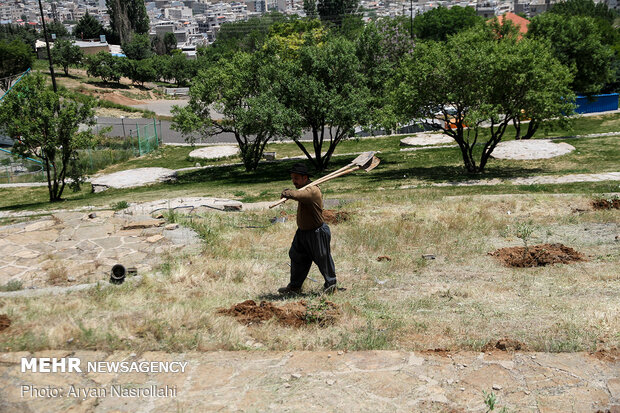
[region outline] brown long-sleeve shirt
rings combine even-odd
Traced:
[[[297,225],[300,230],[314,230],[321,226],[324,222],[322,212],[323,214],[323,204],[321,190],[316,186],[312,186],[305,189],[297,190],[286,190],[281,193],[284,197],[298,201],[297,218]]]

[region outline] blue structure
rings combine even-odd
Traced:
[[[592,113],[610,111],[618,109],[619,99],[619,93],[613,93],[611,94],[606,94],[590,96],[577,96],[575,112],[580,114],[587,113]]]

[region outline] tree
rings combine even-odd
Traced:
[[[58,22],[50,22],[52,23],[47,23],[46,27],[49,34],[55,34],[57,39],[64,38],[66,38],[70,36],[68,31],[64,25],[62,23]],[[41,33],[42,38],[43,37],[43,33]]]
[[[0,88],[6,91],[10,86],[13,79],[11,77],[23,72],[32,66],[34,59],[34,55],[31,49],[28,45],[17,39],[10,42],[0,41]]]
[[[165,53],[167,54],[171,54],[173,50],[177,49],[177,41],[176,37],[174,33],[168,32],[164,35],[163,43],[164,42]]]
[[[72,41],[64,39],[55,41],[54,46],[51,50],[53,61],[62,66],[66,76],[69,76],[69,66],[74,65],[79,65],[84,57],[84,54],[79,46],[74,45]]]
[[[196,75],[196,68],[195,61],[189,60],[180,50],[176,50],[173,54],[167,61],[167,68],[165,72],[170,80],[174,80],[178,87],[188,84],[191,79]]]
[[[20,40],[30,46],[34,50],[36,40],[38,39],[38,33],[35,28],[30,27],[22,26],[11,24],[0,24],[0,41],[4,40],[10,42],[14,40]]]
[[[104,34],[104,30],[102,25],[97,19],[86,12],[84,16],[79,20],[77,24],[73,30],[73,35],[78,39],[90,39],[99,38],[100,35]]]
[[[569,67],[575,76],[572,85],[574,91],[585,94],[596,94],[609,82],[613,79],[613,51],[602,43],[602,39],[595,20],[589,17],[572,17],[549,13],[544,13],[533,18],[530,24],[527,36],[536,39],[545,39],[549,41],[554,54],[560,62]]]
[[[131,40],[133,33],[142,34],[148,34],[149,30],[149,19],[146,10],[144,0],[105,0],[110,18],[110,25],[112,29],[112,33],[113,39],[121,43],[125,43]]]
[[[171,54],[173,50],[175,50],[177,46],[177,42],[176,37],[173,32],[167,32],[164,36],[158,35],[152,38],[151,43],[151,49],[158,55]]]
[[[329,22],[338,27],[342,25],[343,19],[348,15],[352,15],[356,13],[359,5],[359,0],[319,0],[316,8],[320,18],[323,21]]]
[[[46,168],[50,202],[60,201],[65,187],[67,175],[74,177],[73,183],[80,183],[80,174],[77,168],[78,160],[78,149],[85,147],[92,137],[90,131],[78,132],[80,124],[93,124],[94,111],[91,100],[78,103],[62,93],[58,94],[46,87],[45,79],[41,74],[27,76],[15,86],[14,92],[5,96],[0,107],[0,124],[6,134],[14,140],[13,152],[21,156],[41,159]]]
[[[294,110],[301,122],[300,127],[312,131],[314,157],[296,137],[292,137],[298,146],[319,172],[326,168],[338,144],[354,135],[355,126],[368,124],[370,118],[369,109],[370,95],[364,75],[353,43],[341,37],[335,37],[322,44],[305,43],[300,49],[298,59],[290,60],[285,71],[287,78],[283,85],[282,96],[285,106]],[[323,155],[324,142],[328,147]]]
[[[566,16],[585,16],[606,21],[611,25],[614,21],[616,15],[615,11],[609,8],[605,2],[594,3],[594,0],[566,0],[553,4],[550,13]]]
[[[376,125],[380,124],[386,113],[383,109],[386,107],[387,90],[386,86],[394,75],[403,58],[413,53],[415,44],[408,29],[409,23],[400,18],[392,19],[388,18],[368,23],[356,42],[356,54],[360,62],[362,72],[366,75],[367,85],[370,92],[370,112],[373,118],[371,124]]]
[[[137,34],[132,37],[130,41],[122,44],[122,50],[128,59],[136,60],[140,60],[149,58],[152,54],[151,47],[151,43],[149,39],[148,35]]]
[[[138,60],[128,61],[126,68],[125,76],[132,80],[133,83],[138,83],[143,86],[145,82],[148,82],[157,80],[157,73],[153,64],[152,59],[144,59],[142,60]]]
[[[288,21],[288,18],[282,14],[277,12],[273,12],[257,17],[253,17],[246,21],[241,21],[226,23],[222,24],[212,47],[216,52],[220,56],[230,57],[238,51],[253,52],[260,49],[269,35],[270,27],[278,22]]]
[[[300,130],[295,126],[298,124],[293,111],[282,103],[279,98],[281,80],[278,60],[271,56],[266,56],[260,53],[250,54],[238,51],[231,59],[222,60],[219,65],[214,65],[199,73],[190,90],[190,101],[186,108],[173,108],[174,120],[174,128],[188,135],[196,131],[206,137],[225,132],[233,133],[239,145],[243,162],[247,171],[255,170],[262,155],[266,144],[273,139],[284,136],[299,136]],[[211,106],[225,117],[220,121],[212,121],[210,115]],[[186,140],[193,141],[190,136]]]
[[[122,57],[113,56],[109,53],[103,51],[93,56],[89,56],[86,61],[87,69],[87,75],[89,76],[101,78],[104,82],[119,82],[122,76],[126,71],[127,59]]]
[[[478,16],[475,9],[471,7],[465,7],[455,6],[449,9],[443,6],[439,6],[415,17],[413,23],[413,31],[417,38],[423,40],[445,41],[449,36],[483,23],[484,20]]]
[[[316,0],[304,0],[303,3],[303,8],[306,15],[309,19],[314,19],[318,18],[318,16]]]
[[[427,42],[416,46],[414,53],[406,58],[391,86],[394,91],[390,98],[392,109],[403,122],[414,119],[428,127],[442,131],[456,141],[461,152],[466,170],[470,173],[483,172],[491,153],[502,138],[508,126],[516,117],[533,116],[537,121],[568,116],[572,113],[574,96],[570,89],[571,76],[569,70],[554,58],[546,43],[530,40],[515,41],[511,39],[497,41],[485,30],[473,30],[452,36],[445,42]]]

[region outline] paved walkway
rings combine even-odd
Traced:
[[[482,391],[496,395],[496,412],[505,407],[512,412],[620,412],[620,362],[616,354],[599,357],[583,353],[548,354],[544,353],[509,353],[498,351],[491,353],[418,353],[395,351],[371,351],[344,353],[335,351],[309,352],[218,352],[175,354],[151,352],[139,356],[127,353],[45,351],[33,355],[37,357],[77,357],[84,370],[88,361],[167,362],[187,362],[182,373],[107,373],[97,372],[67,373],[21,373],[19,364],[22,357],[31,357],[29,353],[0,353],[0,411],[8,413],[27,412],[216,412],[282,412],[286,411],[341,412],[487,412]],[[160,391],[161,397],[121,397],[115,392],[122,388],[131,389],[135,392]],[[45,393],[57,392],[58,397],[46,398]]]
[[[151,271],[160,262],[165,253],[181,248],[188,249],[198,249],[202,246],[196,233],[187,228],[180,227],[176,224],[166,225],[164,220],[154,219],[147,215],[126,215],[107,210],[93,213],[75,211],[71,212],[59,212],[39,220],[0,227],[0,286],[12,282],[19,281],[23,288],[40,288],[52,285],[68,286],[94,282],[108,279],[113,265],[120,263],[127,267],[136,267],[139,273]]]
[[[537,176],[502,179],[498,178],[490,179],[461,181],[441,183],[434,183],[429,185],[436,187],[459,186],[478,186],[506,184],[519,185],[552,184],[559,184],[585,182],[620,181],[620,172],[606,172],[608,173],[584,174],[556,175]],[[416,185],[405,185],[398,187],[401,189],[408,189],[426,186],[430,184],[418,184]]]

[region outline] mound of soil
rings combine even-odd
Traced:
[[[489,341],[483,348],[482,350],[486,352],[495,350],[508,351],[527,351],[528,349],[526,345],[520,341],[508,338],[503,338],[497,341],[493,340]]]
[[[595,352],[593,354],[597,359],[605,361],[610,361],[614,362],[616,361],[620,361],[620,349],[613,347],[614,348],[604,349],[599,349]]]
[[[343,222],[349,221],[351,214],[346,211],[341,211],[327,210],[323,209],[323,218],[326,223],[331,224],[337,224]]]
[[[304,300],[299,301],[277,306],[271,302],[266,301],[262,301],[258,304],[252,300],[246,300],[227,309],[223,308],[217,310],[217,314],[223,314],[233,316],[241,323],[246,325],[259,324],[275,317],[280,323],[286,326],[296,327],[300,327],[307,324],[314,323],[324,326],[333,323],[339,312],[335,304],[326,300],[317,305],[310,305]]]
[[[557,263],[569,263],[575,261],[585,261],[586,259],[584,255],[573,249],[562,244],[541,244],[539,245],[529,246],[526,251],[526,247],[508,247],[499,249],[489,254],[499,259],[508,266],[515,267],[531,267],[544,266]]]
[[[7,315],[5,314],[0,314],[0,331],[2,331],[6,329],[11,325],[11,321]]]
[[[620,209],[620,199],[613,199],[609,200],[605,199],[597,199],[592,201],[592,207],[596,210],[616,209]]]

